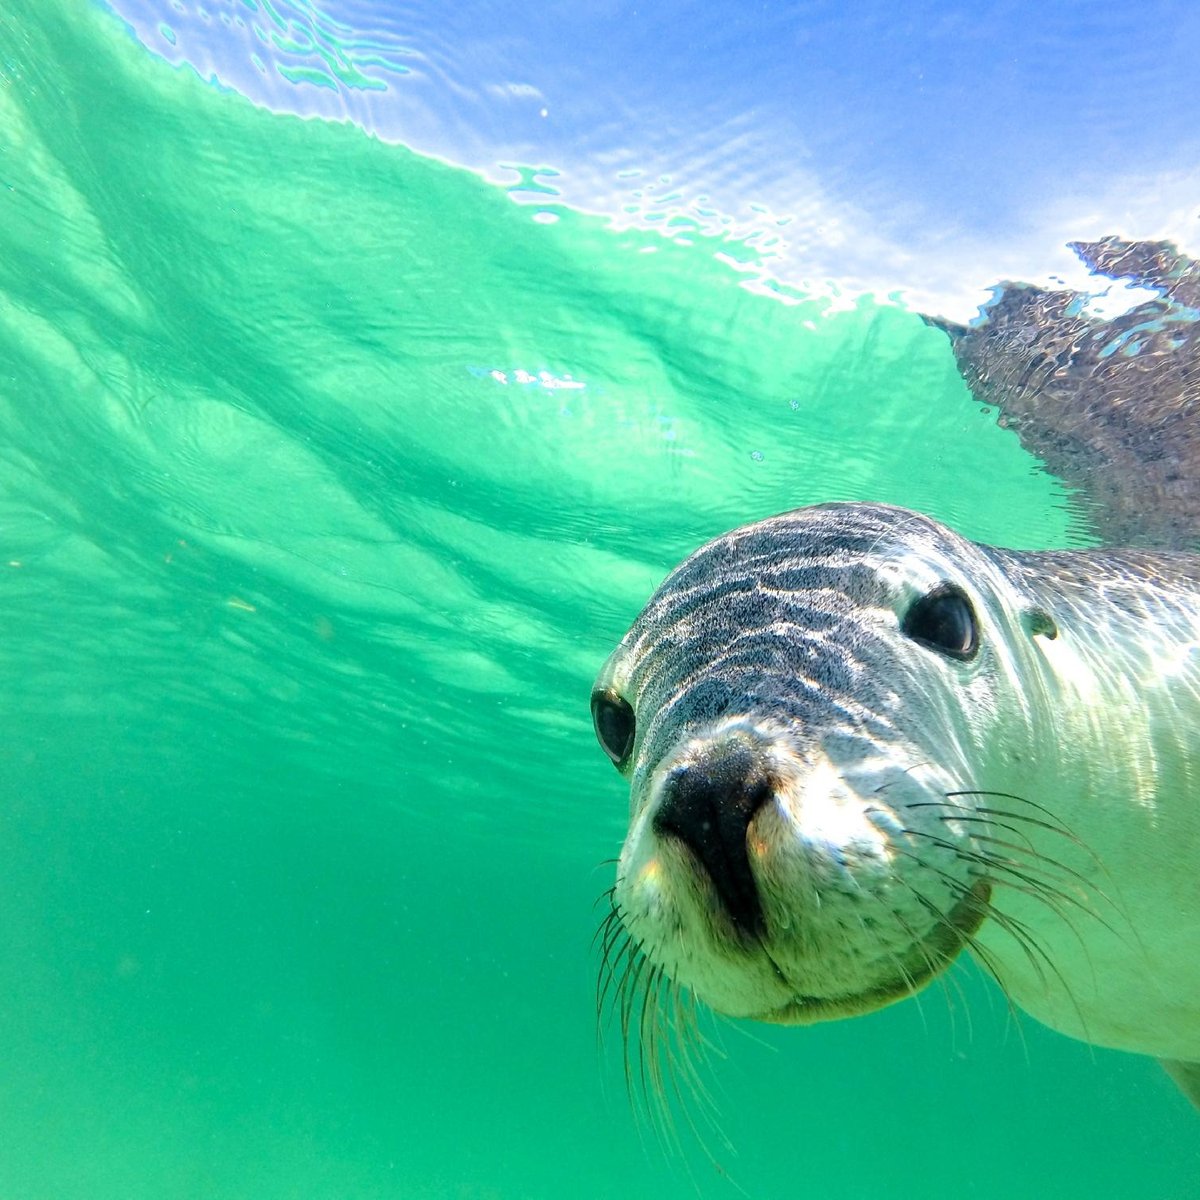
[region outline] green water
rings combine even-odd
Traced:
[[[1152,1064],[1072,1044],[1020,1019],[967,967],[960,986],[855,1022],[800,1031],[728,1028],[712,1072],[730,1150],[663,1152],[629,1112],[616,1044],[595,1045],[593,932],[625,820],[623,786],[592,741],[586,701],[592,675],[649,591],[678,557],[724,527],[820,498],[879,498],[926,508],[975,536],[1028,546],[1086,538],[1063,490],[964,391],[944,338],[898,307],[752,295],[712,251],[560,210],[553,224],[469,174],[335,125],[274,115],[152,59],[108,16],[71,0],[4,0],[0,8],[0,755],[0,1199],[658,1197],[1067,1197],[1184,1198],[1200,1192],[1200,1126]]]

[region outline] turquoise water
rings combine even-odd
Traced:
[[[592,675],[651,589],[681,554],[730,525],[813,500],[872,497],[926,508],[971,535],[1022,546],[1077,544],[1090,536],[1064,489],[967,395],[943,336],[894,304],[749,291],[708,240],[676,241],[558,208],[523,205],[470,173],[370,139],[354,127],[271,114],[146,55],[111,16],[67,0],[7,0],[0,14],[0,503],[4,789],[0,824],[0,1197],[404,1197],[690,1196],[1184,1198],[1200,1187],[1196,1118],[1152,1064],[1076,1045],[1009,1014],[997,993],[964,965],[959,982],[867,1019],[791,1032],[726,1025],[711,1072],[727,1140],[665,1153],[629,1110],[615,1031],[596,1046],[592,936],[625,822],[623,786],[593,742],[586,703]]]

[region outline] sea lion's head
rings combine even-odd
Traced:
[[[735,530],[701,548],[669,575],[600,672],[591,696],[599,743],[630,784],[630,826],[619,861],[611,921],[627,933],[629,952],[724,1015],[800,1024],[870,1011],[918,990],[952,961],[990,912],[995,858],[987,787],[1018,789],[1030,770],[1029,711],[1018,681],[1034,638],[1055,636],[1049,615],[1025,604],[989,551],[920,514],[880,505],[836,504],[803,509]]]

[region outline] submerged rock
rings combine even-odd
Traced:
[[[1107,320],[1085,311],[1085,295],[1070,289],[1052,290],[1011,282],[1001,284],[977,321],[968,326],[928,316],[925,320],[949,334],[959,370],[978,401],[998,408],[1001,421],[1015,429],[1023,444],[1083,497],[1095,529],[1105,543],[1195,549],[1200,541],[1200,265],[1167,242],[1129,241],[1108,237],[1093,243],[1075,242],[1071,246],[1093,273],[1154,290],[1158,295],[1119,316]]]

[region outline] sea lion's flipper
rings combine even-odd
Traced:
[[[1196,1107],[1200,1109],[1200,1063],[1171,1060],[1161,1060],[1164,1067],[1168,1073],[1176,1082],[1184,1093],[1193,1103]]]

